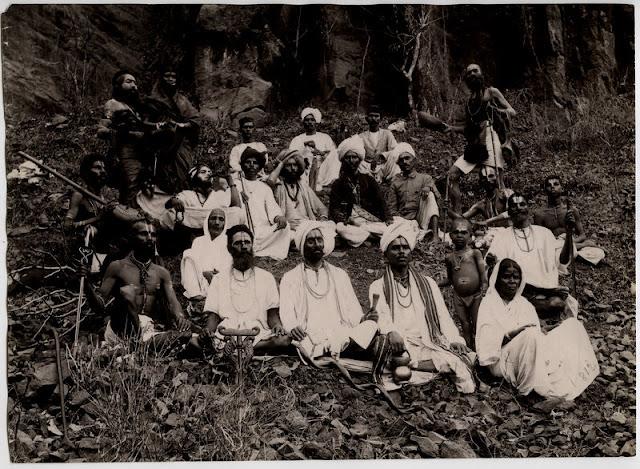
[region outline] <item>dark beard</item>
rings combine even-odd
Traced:
[[[305,251],[305,255],[304,256],[307,261],[311,263],[315,263],[319,261],[324,257],[324,253],[322,249],[318,250],[311,250]]]
[[[140,95],[138,90],[131,90],[127,91],[121,90],[117,99],[130,105],[140,104]]]
[[[293,184],[299,180],[302,173],[301,171],[291,172],[285,169],[283,169],[281,173],[282,178],[285,182]]]
[[[254,267],[255,260],[252,252],[243,252],[241,253],[236,253],[232,254],[234,268],[242,272],[243,272]]]
[[[466,83],[470,90],[474,91],[478,91],[482,89],[484,86],[484,77],[482,76],[476,76],[474,77],[469,77],[466,81]]]

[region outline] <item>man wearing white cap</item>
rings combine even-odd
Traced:
[[[348,274],[343,270],[326,262],[323,258],[333,250],[335,231],[325,224],[314,221],[305,221],[296,230],[294,240],[305,261],[283,275],[280,285],[281,296],[280,311],[283,326],[291,338],[294,345],[303,350],[308,357],[315,358],[326,353],[339,354],[350,346],[366,350],[371,343],[378,329],[374,312],[364,315],[354,291]]]
[[[435,240],[438,232],[438,224],[439,210],[437,200],[441,197],[431,176],[423,173],[418,173],[415,169],[416,153],[409,143],[401,142],[390,153],[397,162],[402,172],[394,177],[387,195],[387,201],[390,214],[408,220],[416,220],[421,230],[427,233],[432,233]]]
[[[392,223],[392,218],[388,212],[381,189],[373,177],[359,172],[359,165],[366,155],[362,139],[358,136],[353,136],[343,141],[338,148],[338,154],[342,164],[340,176],[334,183],[331,189],[329,207],[329,218],[337,223],[337,232],[352,246],[356,247],[363,243],[371,234],[380,236],[386,227],[385,222]]]
[[[384,276],[373,282],[369,289],[369,298],[372,305],[374,296],[378,295],[379,299],[376,309],[379,316],[379,329],[381,334],[387,334],[392,353],[398,354],[406,350],[411,358],[410,367],[422,371],[453,373],[456,387],[461,393],[472,393],[476,389],[471,367],[473,355],[469,356],[470,351],[467,347],[448,311],[440,290],[434,280],[418,272],[411,264],[411,253],[416,243],[416,232],[410,223],[404,221],[388,226],[381,239],[380,246],[388,265]]]
[[[322,113],[316,108],[306,107],[301,113],[301,118],[305,132],[293,138],[288,149],[301,151],[307,163],[310,171],[309,178],[310,187],[317,191],[329,185],[338,178],[340,167],[335,145],[330,136],[324,133],[316,131],[316,126],[322,121]]]

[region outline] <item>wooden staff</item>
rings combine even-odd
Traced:
[[[92,198],[97,202],[103,205],[107,205],[107,202],[99,196],[93,193],[67,177],[61,174],[57,171],[45,164],[39,161],[30,155],[22,151],[19,151],[18,154],[28,160],[34,163],[46,171],[70,185],[75,189],[88,197]]]
[[[245,208],[246,213],[250,231],[255,235],[255,233],[252,220],[249,206],[247,200],[242,200],[243,204]],[[244,175],[242,171],[240,174],[240,180],[243,194],[248,198],[247,194],[246,196],[246,191],[244,183]]]
[[[567,238],[570,239],[571,248],[570,253],[570,268],[572,279],[573,293],[573,297],[577,299],[577,284],[576,269],[575,260],[576,262],[575,250],[574,252],[575,246],[573,236],[573,231],[575,228],[575,224],[571,231],[567,230],[566,233]],[[571,204],[568,198],[566,199],[567,209],[570,210],[571,208]]]
[[[61,353],[60,341],[58,332],[56,328],[50,326],[54,336],[56,351],[56,365],[58,378],[58,382],[60,401],[63,429],[63,441],[68,442],[67,425],[64,394],[64,381],[62,364]]]
[[[85,276],[83,275],[80,280],[79,294],[78,299],[76,314],[76,319],[74,340],[73,349],[74,355],[77,348],[79,337],[80,326],[82,305],[84,292],[85,282]],[[89,249],[90,239],[91,238],[90,231],[87,229],[85,236],[85,242],[84,246],[86,251],[81,251],[83,257],[80,262],[84,265],[85,257],[89,256],[89,263],[91,258]]]

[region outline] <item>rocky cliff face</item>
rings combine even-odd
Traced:
[[[467,63],[480,62],[493,83],[502,88],[530,88],[536,94],[563,104],[570,103],[573,95],[617,92],[634,86],[633,7],[622,5],[402,6],[268,5],[245,6],[227,5],[154,6],[142,5],[12,5],[2,17],[3,86],[6,110],[10,118],[26,113],[68,111],[79,106],[89,106],[108,98],[111,73],[123,67],[132,69],[148,89],[159,63],[169,61],[179,65],[186,86],[199,104],[204,114],[215,121],[228,122],[247,112],[264,119],[274,106],[299,107],[309,103],[358,107],[375,100],[394,113],[406,113],[410,99],[418,107],[444,112],[461,92],[460,75]],[[420,32],[420,49],[414,57],[417,32]],[[422,14],[428,15],[423,30],[419,25]],[[403,71],[412,70],[409,80]]]

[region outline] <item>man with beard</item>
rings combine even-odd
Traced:
[[[365,155],[365,151],[362,139],[357,135],[343,141],[338,148],[339,157],[342,162],[340,176],[333,184],[331,188],[329,208],[329,218],[337,223],[336,231],[352,246],[356,247],[363,243],[370,235],[381,235],[386,226],[384,222],[391,223],[393,220],[378,184],[372,176],[359,172],[358,168]]]
[[[478,65],[472,64],[465,69],[464,81],[471,92],[465,107],[464,119],[460,119],[462,125],[447,126],[444,131],[452,131],[464,134],[467,143],[464,156],[460,157],[448,171],[452,209],[456,212],[460,212],[461,194],[460,196],[459,181],[461,176],[475,170],[478,164],[490,166],[496,170],[500,187],[504,186],[503,179],[504,160],[502,152],[502,144],[507,141],[508,119],[516,115],[515,111],[497,88],[486,86],[482,71]]]
[[[227,229],[227,248],[232,258],[232,265],[215,275],[209,286],[203,311],[208,314],[207,327],[209,333],[214,333],[221,327],[236,329],[250,329],[256,326],[260,331],[255,338],[253,350],[257,351],[285,347],[289,345],[290,341],[283,329],[279,314],[279,296],[276,282],[271,273],[254,266],[253,235],[247,226],[240,224]]]
[[[283,150],[278,156],[278,164],[272,172],[266,182],[273,188],[274,195],[292,230],[296,230],[299,224],[305,220],[328,220],[328,210],[311,188],[301,180],[305,167],[305,163],[301,153],[296,150]]]
[[[313,190],[318,191],[322,190],[338,178],[340,166],[335,144],[329,135],[316,131],[317,125],[321,123],[322,115],[318,109],[308,107],[302,110],[301,117],[304,129],[304,133],[293,138],[288,149],[300,151],[305,159],[307,165],[309,185]]]
[[[230,170],[236,179],[238,178],[241,171],[240,162],[241,156],[243,152],[247,147],[251,147],[257,151],[265,154],[265,161],[268,161],[267,147],[263,143],[254,141],[255,123],[253,118],[247,116],[239,119],[239,128],[241,140],[240,144],[234,146],[231,150],[229,157],[229,162]]]
[[[153,133],[152,143],[156,149],[155,173],[158,186],[167,193],[174,193],[188,188],[188,171],[193,165],[193,154],[198,141],[200,126],[200,117],[198,112],[185,95],[179,92],[177,88],[177,75],[175,69],[169,67],[164,70],[160,79],[155,85],[150,95],[145,101],[148,118],[156,127]]]
[[[368,130],[359,134],[360,137],[363,141],[365,149],[365,158],[360,165],[360,172],[372,175],[378,183],[389,184],[395,175],[400,172],[397,161],[388,153],[396,147],[397,143],[393,133],[387,129],[380,129],[381,114],[380,109],[377,105],[371,105],[368,110],[366,119],[368,126]]]
[[[409,366],[415,370],[443,373],[453,373],[457,391],[464,393],[472,393],[476,389],[471,366],[475,358],[466,345],[448,311],[441,293],[435,281],[419,272],[411,265],[411,255],[416,243],[415,232],[405,221],[388,226],[381,239],[380,248],[384,255],[387,265],[385,273],[380,279],[374,281],[369,288],[369,299],[372,306],[376,295],[379,299],[376,309],[379,315],[378,321],[380,333],[387,335],[391,351],[395,356],[407,350],[411,360]]]
[[[97,137],[110,141],[113,155],[119,163],[122,180],[120,186],[120,202],[135,206],[135,197],[139,188],[139,176],[146,158],[144,142],[146,128],[140,112],[140,102],[136,80],[132,74],[125,70],[120,70],[112,77],[112,97],[104,106],[105,118],[101,120],[98,129]]]
[[[287,258],[290,242],[290,228],[287,221],[274,197],[273,190],[265,183],[257,180],[258,175],[266,162],[265,155],[247,146],[241,157],[241,166],[243,174],[240,178],[239,182],[243,207],[249,227],[252,231],[255,238],[254,255],[261,257],[271,257],[278,260]]]
[[[283,275],[280,285],[281,297],[280,312],[283,326],[289,335],[293,344],[303,352],[303,356],[313,359],[327,353],[338,355],[350,348],[361,352],[370,346],[378,328],[376,321],[377,317],[375,311],[371,311],[365,316],[354,291],[348,274],[343,270],[328,263],[323,258],[333,251],[335,231],[317,221],[304,221],[295,233],[295,242],[305,261]]]
[[[485,198],[475,204],[468,210],[461,215],[451,211],[449,212],[452,218],[460,216],[469,219],[479,215],[485,219],[481,222],[475,224],[491,226],[508,226],[507,198],[514,192],[510,189],[499,189],[497,175],[495,169],[489,166],[484,166],[480,169],[479,180],[480,186],[485,190]]]
[[[109,222],[115,207],[114,202],[102,207],[97,202],[78,191],[73,191],[68,209],[63,222],[64,231],[80,230],[90,239],[93,252],[90,262],[92,273],[98,272],[107,254],[113,250],[110,246],[110,242],[113,241],[112,230]],[[80,166],[80,175],[88,190],[104,199],[108,199],[106,184],[107,180],[107,173],[105,159],[99,154],[92,153],[86,155],[83,159]]]
[[[567,288],[559,286],[559,273],[566,274],[571,252],[573,248],[572,236],[566,237],[558,254],[556,238],[550,230],[545,227],[531,224],[528,201],[520,194],[515,192],[508,199],[507,207],[512,226],[498,231],[493,240],[486,257],[489,264],[494,265],[496,261],[508,258],[517,262],[521,267],[527,279],[523,294],[535,307],[540,315],[548,315],[562,313],[567,305],[574,308],[576,300],[567,301],[568,293]],[[564,230],[572,233],[576,224],[574,212],[569,208],[564,215]]]
[[[136,338],[145,342],[150,342],[156,349],[171,340],[183,337],[187,342],[191,337],[191,323],[184,318],[181,307],[173,289],[170,273],[163,267],[153,262],[156,240],[156,228],[145,218],[132,223],[130,230],[132,251],[123,259],[112,262],[107,268],[101,286],[97,291],[89,280],[85,283],[89,301],[94,310],[111,314],[105,333],[105,342],[110,343],[118,343],[121,339]],[[164,332],[169,328],[174,328],[179,332]],[[169,311],[162,311],[165,306]]]
[[[421,173],[417,173],[415,169],[416,155],[411,145],[403,142],[396,146],[392,152],[393,156],[397,161],[402,172],[394,177],[387,195],[388,210],[390,214],[404,219],[417,221],[419,228],[436,239],[438,239],[438,220],[439,214],[438,201],[440,195],[431,176]]]
[[[544,190],[547,196],[547,207],[534,211],[534,224],[542,226],[552,231],[558,242],[557,249],[561,250],[566,234],[565,225],[560,221],[564,219],[569,208],[569,203],[560,179],[557,175],[553,175],[546,178],[544,182]],[[574,206],[572,209],[576,218],[574,231],[573,233],[574,255],[579,257],[596,266],[605,256],[605,252],[601,248],[597,247],[593,240],[587,238],[579,212]]]

